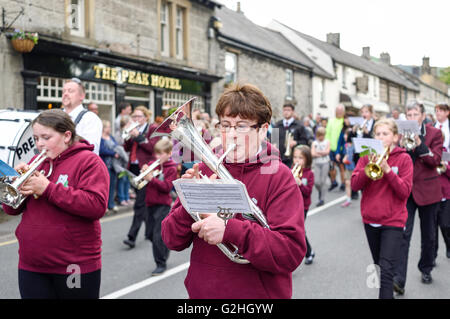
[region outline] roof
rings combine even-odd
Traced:
[[[211,9],[215,9],[213,8],[218,7],[220,8],[223,5],[215,1],[209,0],[190,0],[191,2],[195,2],[205,6]]]
[[[299,50],[280,33],[258,25],[249,20],[243,13],[234,11],[223,6],[219,9],[216,9],[215,14],[222,22],[222,26],[218,31],[218,40],[225,43],[254,52],[258,54],[288,63],[294,64],[298,67],[315,72],[317,67],[304,53]]]
[[[287,28],[293,31],[298,35],[327,53],[338,63],[351,67],[376,76],[383,79],[390,81],[415,91],[419,91],[419,87],[401,76],[390,66],[382,62],[375,62],[343,50],[334,45],[317,39],[284,25]]]

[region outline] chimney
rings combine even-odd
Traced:
[[[328,33],[327,36],[327,43],[331,44],[337,47],[338,48],[340,48],[340,33]]]
[[[370,52],[370,47],[363,47],[362,56],[363,57],[369,60],[371,59]]]
[[[237,3],[237,7],[236,12],[239,13],[243,13],[241,9],[241,4],[239,0]]]
[[[390,57],[389,53],[385,52],[384,52],[380,54],[380,58],[381,62],[385,63],[385,64],[389,65],[391,64]]]
[[[423,57],[422,61],[423,60],[421,69],[422,74],[430,74],[431,72],[430,62],[430,58],[428,57]]]

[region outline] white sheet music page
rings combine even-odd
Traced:
[[[210,180],[198,179],[178,179],[173,182],[176,191],[184,208],[190,213],[216,213],[224,209],[231,213],[240,213],[251,214],[251,209],[248,200],[247,191],[244,184],[239,181]]]
[[[383,154],[384,150],[384,147],[382,141],[380,140],[375,139],[371,138],[352,138],[352,141],[355,147],[355,152],[358,153],[363,153],[368,151],[370,153],[375,153],[379,155]]]

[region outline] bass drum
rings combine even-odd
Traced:
[[[33,136],[31,125],[31,123],[40,113],[36,111],[22,111],[5,109],[7,110],[0,110],[0,159],[12,167],[15,167],[18,163],[23,162],[28,163],[38,152]]]

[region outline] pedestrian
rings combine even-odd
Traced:
[[[121,126],[121,122],[122,118],[126,116],[128,117],[131,115],[132,111],[132,106],[130,103],[126,102],[121,102],[117,110],[118,114],[114,121],[114,136],[117,142],[121,145],[125,142],[122,137],[122,131],[123,127]]]
[[[103,129],[102,136],[100,146],[100,156],[103,161],[108,169],[110,180],[109,196],[108,205],[108,209],[114,213],[118,211],[118,208],[115,204],[115,200],[117,181],[117,174],[114,168],[113,164],[113,160],[119,158],[119,154],[114,149],[119,145],[111,134],[111,123],[106,120],[102,120]]]
[[[446,249],[446,254],[447,258],[450,258],[450,174],[449,163],[442,161],[441,163],[443,170],[440,174],[440,180],[442,189],[443,197],[439,205],[436,222],[437,222],[436,229],[435,244],[435,258],[437,257],[438,251],[438,234],[439,236],[438,225],[441,231]],[[435,106],[436,122],[434,127],[441,130],[443,138],[443,152],[450,152],[450,109],[447,103],[440,103]]]
[[[140,125],[132,130],[131,129],[130,135],[131,137],[125,142],[124,147],[127,152],[130,152],[129,161],[129,169],[131,173],[137,176],[140,174],[143,165],[155,159],[154,150],[154,146],[159,139],[160,138],[154,138],[150,139],[151,135],[158,126],[154,124],[150,124],[150,120],[151,112],[144,106],[137,106],[132,113],[132,120]],[[145,222],[145,234],[147,239],[151,228],[148,226],[147,210],[145,202],[146,187],[144,187],[139,190],[136,189],[136,199],[133,207],[134,213],[132,224],[130,227],[127,238],[122,242],[131,248],[135,248],[135,242],[140,228],[143,222]]]
[[[283,105],[282,113],[283,111],[283,119],[277,122],[274,128],[278,130],[279,146],[282,161],[286,166],[291,167],[292,163],[292,148],[297,145],[308,145],[308,134],[303,124],[299,121],[295,119],[294,115],[295,106],[291,103],[287,103]],[[286,142],[286,138],[290,138],[288,142]]]
[[[99,111],[98,106],[96,103],[92,102],[90,102],[87,109],[92,112],[96,114],[97,116],[99,115]]]
[[[348,207],[351,203],[352,198],[351,177],[353,172],[356,166],[354,160],[355,149],[350,136],[351,136],[352,129],[348,127],[344,137],[346,141],[344,151],[344,156],[342,161],[345,166],[345,183],[346,199],[342,205],[341,203],[341,207]]]
[[[441,200],[443,196],[438,174],[436,168],[440,164],[442,152],[442,136],[441,132],[430,125],[425,125],[424,120],[426,116],[425,110],[423,104],[413,100],[407,107],[406,119],[417,121],[420,128],[420,134],[415,134],[415,147],[408,153],[412,159],[414,166],[413,187],[407,203],[408,217],[402,241],[400,256],[400,260],[396,268],[396,273],[394,279],[394,288],[397,293],[404,294],[406,281],[409,247],[413,229],[416,209],[419,213],[421,234],[421,253],[418,268],[422,275],[422,283],[427,284],[433,283],[431,273],[434,267],[435,248],[436,218],[437,211]],[[401,140],[400,145],[404,144]]]
[[[265,140],[272,113],[272,109],[269,101],[257,87],[247,84],[236,84],[227,88],[218,101],[216,110],[220,123],[223,151],[227,151],[229,143],[235,144],[236,148],[227,153],[224,166],[234,178],[238,178],[246,187],[249,195],[261,210],[269,222],[270,231],[251,217],[238,214],[225,222],[215,214],[204,215],[204,219],[194,223],[191,217],[181,204],[179,199],[175,202],[169,214],[162,222],[162,238],[169,249],[180,251],[192,246],[190,264],[185,284],[190,298],[218,298],[223,299],[234,298],[292,298],[292,273],[302,261],[306,250],[302,196],[289,168],[281,163],[278,150]],[[221,252],[216,245],[220,243],[232,243],[237,246],[239,252],[250,264],[235,264]],[[181,178],[200,178],[199,171],[213,179],[213,172],[203,163],[198,163]]]
[[[94,146],[76,135],[75,126],[70,117],[63,110],[55,109],[41,112],[32,122],[33,134],[38,151],[47,150],[47,157],[21,188],[21,194],[27,196],[23,204],[16,209],[3,205],[5,213],[12,215],[23,215],[16,232],[19,244],[19,266],[18,278],[20,295],[24,299],[60,299],[79,298],[84,299],[99,298],[101,271],[101,228],[99,220],[104,214],[107,207],[109,183],[108,171],[102,160],[92,152]],[[16,170],[30,168],[24,163],[17,165]]]
[[[149,225],[152,226],[149,237],[152,243],[153,256],[156,266],[152,273],[153,276],[159,275],[165,272],[167,267],[166,263],[168,258],[169,252],[161,237],[161,222],[169,213],[172,202],[172,198],[170,194],[173,187],[172,183],[177,177],[177,164],[171,159],[172,147],[172,142],[167,139],[161,139],[155,145],[154,149],[156,160],[160,160],[160,165],[154,171],[160,171],[156,177],[151,173],[146,175],[145,180],[148,181],[145,200],[147,208],[149,221]],[[142,170],[146,170],[154,161],[152,161],[142,167]]]
[[[331,187],[327,190],[331,191],[338,186],[336,179],[337,172],[336,171],[336,166],[338,166],[340,171],[341,179],[341,189],[345,191],[345,169],[343,163],[337,161],[335,157],[339,139],[344,125],[344,121],[345,109],[344,105],[340,104],[336,107],[335,114],[336,117],[331,119],[327,122],[326,129],[326,134],[325,138],[330,141],[330,173]]]
[[[318,203],[315,205],[318,207],[324,205],[324,189],[328,175],[330,163],[329,152],[330,154],[330,142],[327,140],[325,138],[326,131],[324,127],[319,127],[316,132],[316,140],[312,143],[311,152],[313,160],[315,182],[314,186],[318,192]]]
[[[98,155],[99,154],[100,144],[102,133],[102,123],[99,117],[94,113],[84,108],[82,103],[85,97],[85,89],[81,81],[77,78],[73,78],[64,82],[62,94],[62,100],[63,110],[69,115],[76,126],[76,133],[85,139],[90,143],[94,145],[94,153]]]
[[[337,163],[340,168],[341,179],[342,182],[339,189],[340,191],[344,192],[346,188],[346,182],[345,184],[346,178],[346,167],[343,161],[344,155],[345,157],[346,151],[345,146],[347,141],[346,136],[347,136],[347,132],[350,127],[350,123],[349,119],[347,115],[345,115],[344,118],[344,122],[340,132],[336,149],[334,153],[334,159],[335,163]],[[342,166],[343,169],[341,169]]]
[[[379,267],[379,282],[380,286],[379,299],[393,299],[393,280],[395,267],[399,254],[403,232],[408,216],[406,205],[412,187],[413,177],[413,162],[404,149],[397,146],[398,140],[398,127],[393,119],[384,119],[377,122],[374,127],[375,139],[382,141],[384,147],[389,150],[388,157],[385,156],[379,165],[383,173],[382,179],[373,180],[366,175],[365,168],[369,162],[373,162],[380,158],[373,154],[361,157],[351,177],[351,187],[355,190],[362,190],[361,213],[366,235],[374,263]]]
[[[307,214],[311,203],[311,194],[313,189],[314,183],[314,173],[311,169],[312,161],[311,149],[305,145],[299,145],[294,148],[293,153],[293,162],[294,168],[296,164],[300,165],[301,169],[297,175],[294,171],[294,177],[303,197],[304,211],[304,220],[306,221]],[[306,229],[305,231],[305,237],[307,248],[305,258],[305,264],[307,265],[312,264],[315,254],[306,236]]]

